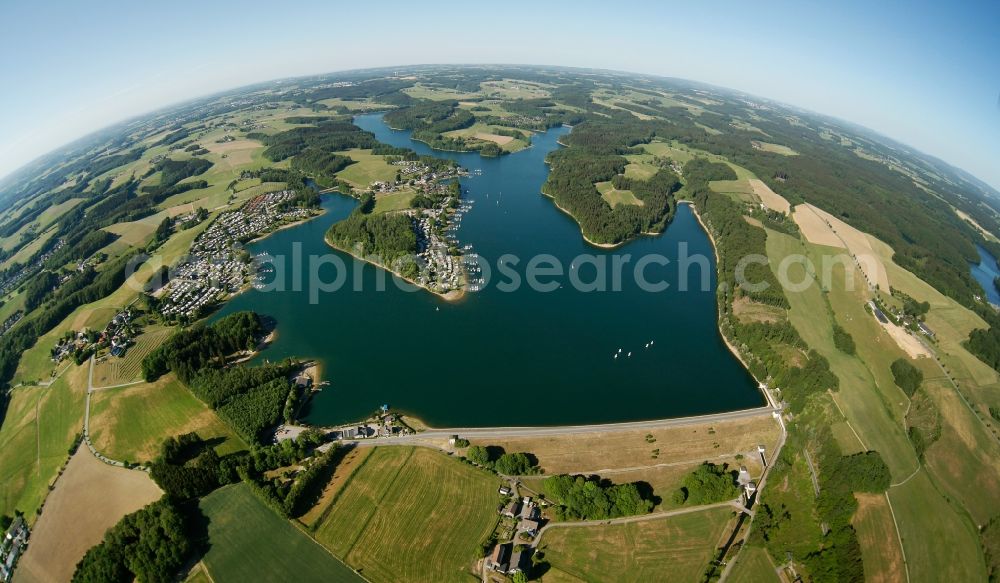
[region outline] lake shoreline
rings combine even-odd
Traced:
[[[723,333],[721,325],[721,313],[717,317],[717,327],[719,335],[729,350],[737,359],[750,376],[757,382],[759,388],[764,384],[753,374],[744,357],[727,336]],[[713,249],[717,272],[720,261],[717,243],[713,234],[707,227],[693,201],[685,200],[677,202],[689,206],[698,223],[710,240]],[[767,402],[770,403],[770,398],[762,389],[759,389]]]
[[[340,246],[332,242],[328,237],[324,236],[324,242],[333,249],[347,254],[358,260],[379,268],[390,273],[412,285],[430,293],[448,302],[456,302],[464,298],[467,292],[463,289],[452,290],[443,293],[432,289],[409,278],[381,263],[360,255],[349,249]]]

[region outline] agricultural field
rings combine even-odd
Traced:
[[[364,447],[351,447],[336,464],[333,474],[323,489],[315,505],[307,512],[298,519],[305,527],[313,528],[315,524],[323,515],[326,509],[349,480],[356,468],[364,464],[368,457],[374,450],[374,448]]]
[[[135,344],[129,347],[124,356],[118,357],[108,355],[94,365],[93,384],[94,388],[113,386],[140,380],[142,376],[141,366],[143,359],[169,337],[175,331],[170,328],[159,326],[150,326],[135,338]]]
[[[888,500],[884,495],[864,494],[856,494],[859,505],[852,522],[858,534],[864,565],[866,581],[877,583],[887,583],[905,580],[905,566],[901,550],[898,544],[890,544],[885,541],[898,541],[895,526],[888,504]]]
[[[217,451],[222,454],[245,449],[246,445],[220,418],[171,374],[152,383],[144,383],[118,388],[96,390],[91,397],[90,433],[95,449],[113,459],[133,461],[151,461],[158,453],[162,441],[168,437],[195,431],[205,440],[218,440]]]
[[[764,548],[747,546],[743,548],[736,562],[732,567],[731,574],[727,580],[736,583],[782,583],[782,580],[778,577],[775,565]]]
[[[518,130],[523,138],[518,138],[498,134],[499,128],[481,123],[476,123],[469,127],[442,133],[443,136],[451,138],[460,138],[488,141],[492,141],[498,145],[506,152],[512,153],[526,148],[530,143],[530,132],[523,130]],[[512,128],[502,128],[508,131]]]
[[[112,466],[99,461],[86,446],[80,446],[71,459],[45,502],[45,510],[33,529],[28,550],[20,561],[17,573],[18,581],[43,583],[70,580],[76,565],[88,549],[100,542],[106,532],[124,516],[160,499],[162,492],[145,472]]]
[[[904,484],[890,489],[888,494],[897,523],[911,581],[987,581],[986,570],[976,530],[963,513],[957,509],[942,496],[925,472],[921,471]],[[931,531],[935,536],[927,536]]]
[[[482,95],[478,92],[469,93],[457,91],[449,88],[430,86],[418,83],[410,87],[403,89],[402,92],[416,99],[445,100],[458,100],[473,99]]]
[[[397,168],[385,161],[384,156],[372,154],[370,150],[353,149],[337,153],[350,157],[356,162],[338,173],[337,177],[349,183],[353,188],[366,189],[374,182],[389,182],[394,181],[398,172]]]
[[[208,549],[201,561],[213,583],[286,580],[293,573],[295,581],[312,582],[353,583],[365,580],[330,554],[305,533],[267,507],[245,484],[236,484],[219,489],[202,499],[199,505],[207,519]]]
[[[760,150],[785,156],[797,156],[798,152],[788,147],[783,145],[753,140],[752,142],[754,147]]]
[[[600,193],[602,197],[612,208],[620,204],[643,206],[644,202],[636,197],[634,193],[630,190],[620,190],[615,188],[610,181],[595,184],[595,186]]]
[[[77,434],[82,433],[86,382],[85,368],[76,366],[47,387],[26,387],[13,389],[3,424],[0,428],[0,477],[0,514],[12,515],[15,510],[22,511],[30,524],[38,518],[35,512],[42,504],[50,486],[69,456],[68,451]]]
[[[649,581],[695,581],[700,579],[728,531],[734,512],[728,508],[719,508],[659,519],[612,525],[574,526],[548,529],[541,538],[540,549],[553,571],[559,571],[586,581],[644,582]],[[542,580],[547,583],[551,578],[546,574]]]
[[[31,257],[55,234],[56,230],[54,227],[46,230],[19,249],[16,253],[0,264],[0,269],[6,269],[15,263],[26,264]]]
[[[769,186],[759,179],[753,179],[749,179],[749,183],[752,188],[753,192],[761,201],[766,206],[772,210],[780,212],[788,216],[791,211],[790,203],[783,197],[772,190]]]
[[[406,209],[411,207],[411,202],[416,195],[416,192],[407,190],[401,190],[393,193],[380,193],[375,196],[375,206],[373,212],[378,213],[396,211]]]
[[[496,477],[426,448],[402,447],[378,447],[354,472],[314,527],[316,539],[374,583],[402,581],[469,581],[482,544],[496,524],[497,488],[500,482]]]
[[[526,99],[536,99],[550,97],[551,94],[547,87],[552,87],[544,84],[512,79],[505,79],[498,81],[487,81],[480,83],[481,91],[489,97],[509,100]]]

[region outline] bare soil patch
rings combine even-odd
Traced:
[[[769,186],[759,179],[750,179],[749,182],[754,192],[768,208],[788,215],[791,211],[791,205],[786,199],[772,190]]]
[[[160,498],[163,493],[146,473],[107,465],[96,459],[86,446],[81,446],[70,460],[66,469],[47,499],[42,513],[32,533],[29,546],[18,567],[18,583],[65,581],[71,580],[76,564],[90,548],[100,542],[106,531],[126,515]]]
[[[474,134],[474,137],[481,140],[490,141],[502,146],[514,140],[514,138],[510,136],[503,136],[495,134],[481,132]]]
[[[873,248],[868,235],[849,225],[840,219],[810,204],[796,205],[793,218],[809,242],[817,244],[847,249],[854,258],[862,272],[871,284],[878,285],[880,290],[889,292],[889,281],[885,267],[880,257]]]

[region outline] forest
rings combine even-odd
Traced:
[[[182,512],[170,499],[165,498],[125,517],[106,533],[103,542],[89,550],[77,565],[73,578],[74,583],[104,583],[137,580],[146,583],[171,583],[193,548]]]
[[[290,361],[267,363],[255,367],[239,366],[224,367],[228,357],[240,351],[253,350],[263,329],[259,316],[252,312],[239,312],[229,315],[209,326],[197,326],[177,332],[162,345],[145,357],[142,364],[144,378],[149,382],[173,370],[195,395],[213,409],[249,443],[265,443],[269,431],[292,413],[294,408],[285,405],[297,399],[297,393],[288,379],[295,365]]]
[[[364,194],[360,203],[347,218],[330,226],[325,238],[335,247],[372,258],[376,263],[387,266],[407,277],[416,277],[419,267],[411,258],[417,251],[417,241],[411,217],[402,213],[374,213],[374,197],[370,194]]]
[[[189,383],[200,370],[211,365],[220,366],[225,363],[227,357],[243,350],[253,349],[263,330],[263,326],[259,316],[253,312],[242,311],[231,314],[210,325],[199,325],[178,331],[159,347],[144,358],[142,365],[143,377],[148,383],[171,371],[175,372],[182,382]]]
[[[349,119],[321,121],[312,126],[298,127],[272,135],[257,133],[249,133],[246,137],[262,142],[266,147],[263,154],[269,161],[276,162],[311,151],[306,158],[310,160],[318,160],[320,154],[342,151],[354,148],[367,149],[373,148],[377,143],[373,135],[355,126]]]
[[[552,151],[547,158],[551,170],[542,192],[552,197],[557,205],[575,218],[588,241],[599,244],[619,244],[641,233],[660,232],[671,219],[675,210],[674,193],[681,188],[681,181],[671,170],[663,168],[648,180],[625,179],[623,175],[627,161],[622,154],[631,153],[634,146],[649,141],[653,135],[652,130],[640,122],[620,119],[616,122],[588,121],[575,127],[566,140],[570,147]],[[643,205],[624,204],[613,207],[602,198],[596,187],[595,183],[616,180],[619,186],[628,186]]]

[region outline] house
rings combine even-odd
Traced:
[[[486,568],[502,573],[507,573],[509,569],[511,553],[513,546],[511,543],[497,544],[490,556],[486,560],[485,564]]]
[[[23,551],[26,545],[29,534],[27,525],[21,516],[16,516],[2,540],[0,540],[0,582],[6,583],[11,580],[14,568],[20,555]]]
[[[751,481],[751,477],[748,470],[745,466],[741,465],[739,470],[738,479],[738,483],[741,485],[745,484]]]
[[[508,496],[513,492],[510,488],[506,486],[503,486],[498,489],[498,493],[503,496]]]
[[[535,519],[521,519],[519,526],[519,530],[526,533],[532,537],[536,537],[541,527],[541,525],[539,521]]]
[[[522,505],[519,515],[520,519],[537,519],[540,514],[537,507],[533,502],[527,502]]]
[[[520,513],[521,505],[520,500],[514,500],[507,505],[503,511],[503,515],[510,518],[518,517]]]
[[[526,571],[530,564],[530,556],[531,550],[529,549],[519,551],[515,551],[512,555],[509,565],[508,574],[513,574]]]

